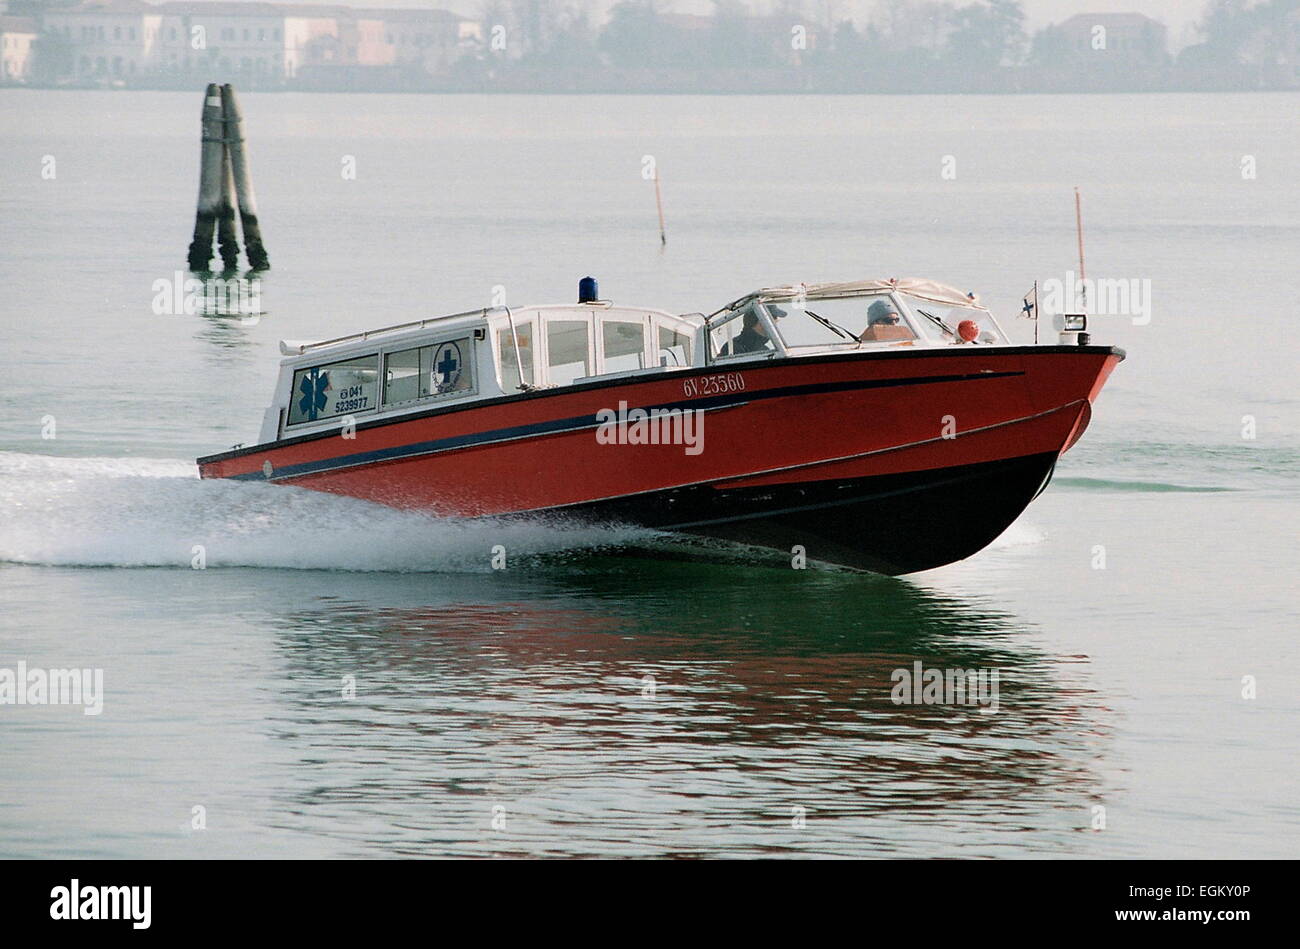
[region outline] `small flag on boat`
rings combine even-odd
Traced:
[[[1039,314],[1038,301],[1038,288],[1037,281],[1035,281],[1032,290],[1023,297],[1022,306],[1020,315],[1034,321],[1034,342],[1036,346],[1038,342],[1038,318]]]
[[[1021,316],[1025,318],[1037,320],[1038,314],[1037,284],[1035,283],[1033,289],[1024,295],[1022,303]]]

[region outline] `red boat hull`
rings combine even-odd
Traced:
[[[268,480],[451,516],[534,515],[544,512],[678,530],[788,550],[802,544],[808,557],[895,574],[941,565],[975,553],[1014,520],[1045,483],[1059,454],[1079,439],[1091,416],[1090,405],[1124,352],[1110,347],[928,348],[796,358],[593,382],[359,424],[351,438],[338,432],[295,438],[199,459],[201,476]],[[633,408],[703,410],[701,451],[691,455],[682,444],[602,444],[596,439],[600,410],[616,410],[621,402]]]

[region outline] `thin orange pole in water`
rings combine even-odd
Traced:
[[[1083,297],[1083,304],[1085,311],[1087,306],[1086,293],[1086,273],[1084,255],[1084,241],[1081,211],[1081,199],[1079,188],[1075,185],[1076,223],[1080,272],[1079,276]]]
[[[666,246],[666,233],[659,174],[656,165],[654,180],[656,201],[657,207],[661,239],[661,246]]]

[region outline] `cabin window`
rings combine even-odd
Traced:
[[[420,349],[411,349],[399,352],[390,353],[385,356],[385,379],[384,402],[385,406],[403,402],[412,401],[420,397],[421,368]]]
[[[548,380],[551,385],[567,385],[579,378],[591,376],[590,352],[590,323],[586,321],[556,319],[547,322],[547,350]]]
[[[768,334],[767,327],[753,303],[742,310],[735,312],[709,330],[715,357],[726,357],[767,353],[776,349]]]
[[[298,370],[294,373],[288,425],[302,424],[340,416],[373,411],[377,404],[378,354],[370,355]]]
[[[384,406],[443,396],[464,394],[473,390],[473,366],[472,343],[468,336],[386,354]]]
[[[660,366],[691,366],[691,341],[690,337],[670,327],[660,326],[657,331],[658,335],[658,347],[657,358]]]
[[[497,337],[500,377],[503,391],[507,394],[513,394],[520,390],[521,384],[530,387],[534,385],[534,361],[533,352],[534,326],[531,320],[515,321],[515,330],[513,334],[509,326],[497,331]],[[516,338],[518,343],[518,358],[516,358],[515,345]],[[520,377],[520,368],[522,364],[523,378]]]
[[[609,373],[636,370],[645,368],[645,325],[641,322],[632,322],[604,320],[602,324],[603,359],[602,372]]]

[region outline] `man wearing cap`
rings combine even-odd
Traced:
[[[752,307],[746,310],[742,319],[742,329],[732,344],[723,347],[720,355],[736,355],[766,351],[773,348],[765,327]]]
[[[897,309],[890,299],[878,299],[868,308],[868,326],[859,337],[860,342],[913,340],[914,335],[902,322]]]

